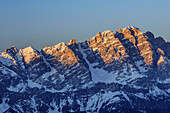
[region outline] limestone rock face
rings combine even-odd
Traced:
[[[104,61],[106,63],[110,63],[116,59],[121,59],[129,56],[129,57],[133,55],[131,54],[134,54],[132,58],[136,57],[138,54],[138,58],[141,59],[141,56],[144,60],[145,64],[150,65],[154,64],[153,63],[153,52],[151,43],[149,40],[151,35],[146,36],[144,32],[143,34],[139,29],[132,26],[132,27],[123,28],[118,30],[116,34],[110,31],[105,32],[101,33],[97,33],[95,37],[91,38],[88,43],[89,47],[90,47],[94,50],[92,51],[98,51],[98,52]],[[110,34],[111,35],[107,35],[108,34],[106,33]],[[105,35],[103,34],[107,34]],[[152,36],[151,38],[153,38]]]
[[[15,58],[14,58],[17,53],[18,53],[18,49],[15,47],[11,47],[7,49],[3,52],[1,54],[2,57],[13,60],[14,63],[16,63],[16,62]]]
[[[19,52],[19,53],[21,57],[21,60],[22,58],[25,65],[25,68],[29,71],[27,71],[30,77],[31,76],[33,78],[38,78],[36,77],[40,76],[45,73],[51,71],[49,66],[45,63],[45,60],[38,50],[37,50],[32,47],[26,47],[28,48],[21,49]]]
[[[79,42],[75,39],[70,40],[67,44],[63,42],[50,47],[45,47],[39,51],[31,47],[24,48],[19,50],[15,47],[8,48],[4,52],[0,53],[0,112],[19,112],[23,113],[27,112],[30,113],[34,112],[39,113],[44,112],[71,113],[69,112],[82,113],[88,112],[97,113],[129,112],[131,113],[146,112],[150,113],[155,112],[160,112],[169,113],[170,109],[170,43],[165,41],[162,37],[155,38],[154,34],[150,32],[141,32],[138,28],[131,26],[128,27],[119,29],[115,32],[108,30],[103,32],[99,32],[89,40]]]
[[[52,61],[54,64],[58,62],[66,66],[69,65],[67,66],[71,66],[78,62],[79,59],[77,58],[76,57],[72,50],[68,48],[65,44],[66,43],[58,43],[60,44],[50,47],[44,48],[43,51],[47,54],[51,55],[55,58],[52,59]],[[73,42],[72,40],[71,42]],[[70,42],[69,44],[71,44]]]
[[[79,44],[78,43],[76,39],[74,39],[70,40],[67,44],[67,46],[75,44]]]
[[[29,63],[37,58],[40,58],[41,57],[36,49],[35,49],[31,47],[26,47],[28,48],[23,48],[25,49],[20,50],[20,53],[24,60],[26,64],[30,64]]]
[[[89,47],[90,47],[94,50],[92,51],[97,51],[100,56],[105,63],[110,63],[117,59],[122,58],[127,55],[125,51],[125,48],[124,47],[118,38],[115,38],[115,34],[111,31],[104,31],[106,32],[98,33],[97,33],[95,37],[91,38],[90,41],[87,42]]]
[[[14,47],[11,47],[5,50],[4,52],[0,53],[0,63],[4,64],[2,65],[9,68],[10,69],[14,70],[14,72],[21,75],[25,75],[24,71],[25,67],[23,60],[20,55],[19,52],[19,51],[16,47],[12,46]]]
[[[42,51],[41,50],[42,54],[46,60],[51,66],[55,73],[51,76],[55,76],[55,79],[59,82],[54,84],[57,84],[61,87],[57,87],[56,85],[55,89],[61,89],[64,87],[81,87],[82,85],[82,84],[90,82],[91,78],[89,70],[86,67],[83,62],[83,58],[80,56],[79,49],[77,41],[73,39],[67,45],[64,43],[63,42],[51,47],[45,47]],[[62,80],[64,79],[67,79],[67,81]],[[82,81],[82,78],[84,78],[84,81]],[[77,75],[75,74],[80,73]],[[81,58],[81,62],[80,60]],[[59,76],[61,77],[58,77]]]

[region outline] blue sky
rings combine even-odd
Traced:
[[[147,31],[151,31],[157,36],[162,36],[165,40],[170,41],[170,0],[120,0],[122,1],[116,0],[0,0],[0,51],[4,51],[8,47],[15,46],[20,49],[24,48],[28,46],[32,46],[40,50],[45,46],[49,46],[57,44],[60,42],[67,42],[75,37],[79,41],[88,40],[92,37],[98,32],[102,32],[106,30],[111,30],[115,32],[117,29],[122,28],[128,26],[135,26],[139,28],[143,32]]]

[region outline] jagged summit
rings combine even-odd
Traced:
[[[78,43],[76,39],[74,39],[70,40],[67,44],[67,46],[75,44],[79,44]]]
[[[28,47],[27,47],[21,50],[24,52],[28,52],[26,53],[28,54],[32,52],[37,53],[39,51],[34,48],[30,46]]]
[[[30,46],[30,47],[25,48],[20,50],[19,52],[22,58],[23,59],[24,59],[26,64],[27,64],[31,61],[42,56],[39,55],[39,51]]]
[[[9,53],[7,52],[12,53],[10,52],[17,53],[18,51],[18,49],[14,46],[13,46],[9,48],[4,51],[4,53]]]
[[[98,52],[105,63],[110,63],[115,60],[117,59],[121,59],[126,57],[130,57],[135,60],[135,59],[131,54],[131,52],[135,52],[132,54],[140,54],[139,58],[140,57],[143,58],[145,63],[148,65],[153,65],[153,58],[154,54],[153,49],[153,44],[157,45],[157,42],[161,42],[158,44],[165,45],[167,44],[163,39],[162,37],[155,38],[153,34],[151,32],[147,32],[143,33],[139,30],[139,28],[133,26],[129,26],[124,28],[118,29],[115,33],[109,30],[107,30],[101,33],[99,32],[87,42],[88,46],[92,48],[93,50]],[[73,54],[70,56],[74,57],[75,55],[74,56],[75,51],[79,49],[78,47],[78,43],[76,39],[72,39],[66,44],[62,42],[54,46],[42,48],[44,52],[55,56],[59,52],[63,54],[66,52],[64,50],[68,51],[69,50],[68,54]],[[28,63],[32,60],[39,56],[39,51],[31,47],[26,47],[28,48],[22,49],[19,51],[20,55],[25,58],[25,62]],[[2,54],[7,53],[14,54],[18,53],[18,49],[14,46],[5,50]],[[164,54],[164,52],[161,48],[157,48],[157,52],[161,50]],[[169,51],[165,50],[165,54],[169,55]],[[9,57],[10,59],[10,56],[6,55],[4,55],[4,57]],[[67,48],[71,46],[71,49]]]
[[[49,47],[44,47],[40,52],[33,47],[29,47],[19,50],[15,47],[8,48],[0,54],[0,86],[1,90],[0,95],[0,108],[1,112],[49,112],[49,113],[56,112],[62,113],[77,112],[109,113],[116,112],[129,112],[133,113],[148,112],[170,112],[170,102],[170,43],[165,41],[162,37],[155,37],[153,33],[149,32],[142,32],[136,27],[131,26],[119,29],[114,33],[113,31],[107,30],[103,32],[99,32],[95,35],[90,40],[79,42],[74,38],[67,43],[62,42],[56,45]]]
[[[110,63],[116,60],[117,59],[123,59],[129,57],[135,60],[143,59],[146,65],[151,65],[155,64],[153,59],[155,52],[154,52],[156,48],[152,46],[158,45],[167,45],[167,42],[161,37],[155,38],[153,34],[150,32],[146,32],[142,33],[139,29],[139,28],[132,26],[127,26],[129,27],[122,28],[117,30],[116,33],[112,32],[111,30],[107,30],[103,32],[99,32],[87,42],[88,46],[92,48],[94,52],[96,50],[105,63]],[[65,56],[70,56],[74,58],[74,63],[80,60],[76,58],[75,51],[78,51],[79,47],[78,48],[78,43],[76,39],[72,39],[66,44],[62,42],[54,46],[42,48],[45,53],[57,56],[56,54],[60,53],[61,55],[64,54],[69,54]],[[22,58],[24,58],[25,62],[28,63],[32,60],[38,57],[40,57],[39,55],[39,51],[31,47],[27,47],[27,48],[19,50],[19,54],[20,54]],[[10,48],[5,50],[1,55],[7,58],[7,57],[12,59],[11,55],[14,54],[18,53],[18,49],[14,46]],[[169,48],[168,51],[164,50],[162,48],[158,46],[157,50],[155,51],[161,51],[169,57]],[[138,57],[134,56],[136,55],[140,55]],[[159,44],[156,42],[160,42]],[[132,55],[132,51],[134,55]],[[158,57],[156,61],[158,61]],[[62,58],[57,58],[60,59]]]
[[[136,36],[142,33],[139,29],[140,28],[137,28],[133,26],[129,27],[130,26],[116,30],[118,31],[115,32],[122,33],[126,36],[123,37],[126,37],[130,35],[132,35]]]

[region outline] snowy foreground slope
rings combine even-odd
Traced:
[[[39,51],[32,47],[28,47],[20,50],[14,47],[7,49],[0,54],[0,112],[17,113],[72,113],[115,113],[119,112],[130,113],[168,113],[170,109],[170,42],[165,42],[162,37],[155,38],[151,32],[142,32],[133,26],[119,29],[114,33],[110,31],[99,32],[92,38],[88,41],[81,42],[77,42],[75,38],[66,44],[62,42],[51,47],[46,47]]]

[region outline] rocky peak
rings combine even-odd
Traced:
[[[142,33],[139,29],[139,28],[132,26],[130,27],[131,31],[133,31],[134,34],[132,35],[136,36]]]
[[[134,54],[138,55],[135,57],[143,57],[144,61],[146,65],[153,65],[154,59],[154,57],[153,59],[155,53],[154,52],[154,39],[155,41],[154,35],[150,32],[142,33],[138,28],[131,26],[132,27],[128,27],[117,30],[117,34],[116,35],[120,40],[122,42],[128,52],[129,51],[133,52],[129,54]],[[125,42],[127,43],[124,43]]]
[[[18,49],[15,47],[13,46],[7,49],[3,52],[1,54],[3,57],[12,59],[18,52]]]
[[[118,29],[116,34],[111,31],[108,31],[108,30],[101,33],[99,32],[92,38],[87,42],[87,43],[93,50],[98,52],[105,63],[109,63],[115,60],[116,59],[121,59],[128,56],[132,58],[134,60],[139,60],[143,59],[146,65],[153,65],[156,59],[154,59],[156,53],[157,54],[154,49],[156,48],[155,43],[156,43],[155,41],[159,39],[163,45],[165,43],[163,39],[162,41],[161,38],[159,38],[155,39],[153,34],[150,32],[143,33],[137,28],[132,26],[130,27],[129,27]],[[158,52],[159,50],[163,55],[164,51],[159,48]]]
[[[101,37],[105,39],[105,38],[114,37],[115,33],[112,32],[114,31],[108,30],[105,31],[101,33]],[[96,36],[97,36],[97,35],[96,34]]]
[[[107,41],[107,38],[112,37],[114,37],[115,33],[111,32],[113,31],[107,30],[101,33],[99,31],[95,36],[88,41],[88,44],[92,45],[93,44],[99,44],[103,42],[104,40]]]
[[[153,33],[149,31],[145,32],[144,35],[148,36],[146,37],[152,40],[154,40],[154,38],[155,38]]]
[[[89,46],[90,47],[94,50],[92,51],[97,51],[100,56],[106,64],[108,64],[114,61],[115,60],[120,59],[125,57],[123,56],[127,56],[126,50],[124,46],[122,44],[118,38],[115,38],[115,33],[112,32],[112,31],[106,30],[108,31],[105,31],[101,33],[100,32],[96,34],[97,35],[92,38],[87,42]]]
[[[15,56],[18,52],[18,49],[15,47],[13,46],[7,49],[3,52],[2,52],[0,56],[5,58],[13,60],[13,61],[16,65],[17,60],[16,62]]]
[[[96,37],[101,37],[101,32],[98,32],[96,35]]]
[[[71,45],[78,44],[77,40],[75,39],[70,40],[67,44],[67,46]]]
[[[132,36],[130,35],[136,36],[142,33],[139,29],[133,26],[129,27],[130,26],[123,28],[117,30],[116,32],[124,34],[124,38],[125,37]]]
[[[34,60],[34,59],[42,57],[39,55],[39,51],[30,46],[30,47],[25,48],[20,50],[19,52],[21,56],[24,60],[26,64],[29,64],[29,62]]]
[[[70,40],[67,44],[68,47],[74,51],[75,54],[78,50],[79,49],[77,40],[75,39],[71,39],[73,40]]]
[[[131,29],[130,31],[129,27],[125,27],[127,28],[122,28],[117,30],[116,32],[120,34],[123,34],[124,36],[125,37],[133,35],[132,34]]]
[[[46,54],[50,54],[56,56],[54,55],[59,53],[59,52],[63,53],[61,52],[65,52],[64,51],[67,47],[65,43],[63,42],[60,43],[54,46],[48,47],[43,48],[43,50]]]
[[[57,51],[60,51],[63,52],[67,48],[66,44],[64,42],[62,42],[56,45],[56,44],[54,48],[57,49]],[[53,47],[53,46],[52,47]]]
[[[61,43],[60,43],[54,46],[50,47],[46,47],[42,50],[47,54],[51,54],[50,55],[54,56],[53,61],[53,62],[57,62],[56,61],[61,63],[65,65],[65,66],[68,65],[70,66],[76,64],[74,63],[78,63],[78,57],[77,59],[73,51],[67,47],[65,43],[63,42]],[[77,42],[74,40],[72,41],[70,42]]]
[[[38,50],[37,50],[34,48],[30,46],[28,47],[27,47],[21,50],[23,53],[23,55],[34,53],[38,54],[39,53]]]
[[[4,51],[4,53],[15,55],[17,52],[18,54],[18,49],[15,47],[13,46],[9,48]]]
[[[159,48],[160,47],[164,44],[166,43],[164,39],[161,37],[156,37],[154,43],[155,41],[155,46],[156,44]]]
[[[118,59],[125,59],[125,57],[130,57],[134,60],[138,60],[142,58],[146,65],[153,65],[155,55],[155,51],[161,54],[158,55],[163,55],[169,54],[167,48],[167,50],[163,49],[165,47],[164,46],[168,45],[162,37],[154,38],[154,36],[150,31],[143,33],[137,28],[133,26],[129,26],[129,27],[122,28],[117,30],[116,33],[111,32],[113,31],[107,30],[103,32],[99,32],[92,38],[88,41],[87,42],[88,47],[92,48],[93,51],[98,52],[98,53],[105,63],[110,63]],[[65,65],[69,64],[70,65],[77,63],[79,59],[77,56],[79,53],[80,55],[78,43],[76,39],[72,39],[66,44],[62,42],[54,46],[48,47],[46,47],[42,50],[47,54],[51,55],[55,58],[52,60],[55,60],[64,63]],[[20,50],[19,54],[24,60],[26,64],[35,59],[41,57],[40,53],[35,49],[31,47],[27,47],[27,48]],[[18,54],[18,49],[14,47],[5,50],[2,54],[0,55],[6,58],[12,59],[15,63],[16,61],[14,57],[17,52]],[[164,45],[163,48],[159,47],[160,45]]]

